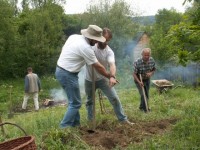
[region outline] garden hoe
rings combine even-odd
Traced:
[[[94,71],[94,67],[92,67],[92,96],[93,106],[93,110],[92,114],[93,112],[92,126],[90,126],[91,124],[90,122],[89,128],[91,128],[87,131],[90,133],[94,133],[95,131],[96,126],[96,122],[95,115],[96,115],[95,110],[95,80]]]
[[[146,94],[145,93],[144,86],[142,86],[142,90],[144,98],[145,103],[146,111],[149,112],[147,101]],[[139,74],[140,78],[140,81],[143,83],[141,74]]]

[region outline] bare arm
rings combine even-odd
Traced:
[[[116,71],[116,66],[114,62],[110,63],[109,62],[110,68],[110,77],[109,84],[111,87],[115,85],[117,83],[119,83],[118,79],[117,81],[115,77]]]
[[[110,63],[110,74],[111,76],[115,76],[116,72],[116,66],[114,62],[112,63]]]
[[[91,65],[102,75],[108,78],[109,80],[110,76],[110,73],[108,73],[103,65],[102,65],[98,62]]]

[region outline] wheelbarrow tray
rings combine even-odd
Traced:
[[[167,91],[167,90],[172,88],[174,85],[173,83],[165,79],[161,79],[157,80],[152,80],[152,82],[156,87],[158,89],[159,93],[162,93],[163,91]]]
[[[167,87],[171,87],[175,85],[169,81],[165,79],[160,79],[158,80],[152,80],[152,83],[156,85],[158,87],[163,87],[161,88]]]

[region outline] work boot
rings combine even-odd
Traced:
[[[136,123],[131,122],[127,120],[126,120],[119,122],[123,125],[127,125],[132,126]]]

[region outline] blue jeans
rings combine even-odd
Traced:
[[[114,88],[115,87],[110,88],[107,81],[104,79],[102,79],[95,82],[95,90],[99,88],[99,90],[100,88],[105,95],[106,95],[113,107],[115,113],[119,121],[122,121],[127,120],[127,116],[124,115],[124,112],[121,103],[117,94]],[[93,109],[92,92],[92,82],[85,80],[85,90],[87,98],[86,104],[86,108],[88,113],[88,120],[92,120],[93,118]]]
[[[78,73],[72,73],[63,69],[59,67],[57,67],[56,70],[55,75],[57,79],[63,88],[66,93],[68,100],[68,107],[64,115],[63,119],[60,124],[60,127],[63,128],[68,127],[72,127],[79,126],[80,124],[80,115],[79,110],[81,106],[81,99],[79,86],[78,79]]]
[[[146,105],[145,104],[144,95],[142,89],[138,83],[138,82],[135,81],[135,83],[139,92],[140,96],[140,104],[139,109],[142,110],[147,111]],[[147,80],[143,80],[144,88],[145,93],[147,102],[147,108],[148,106],[149,94],[150,84],[150,80],[149,79]]]

